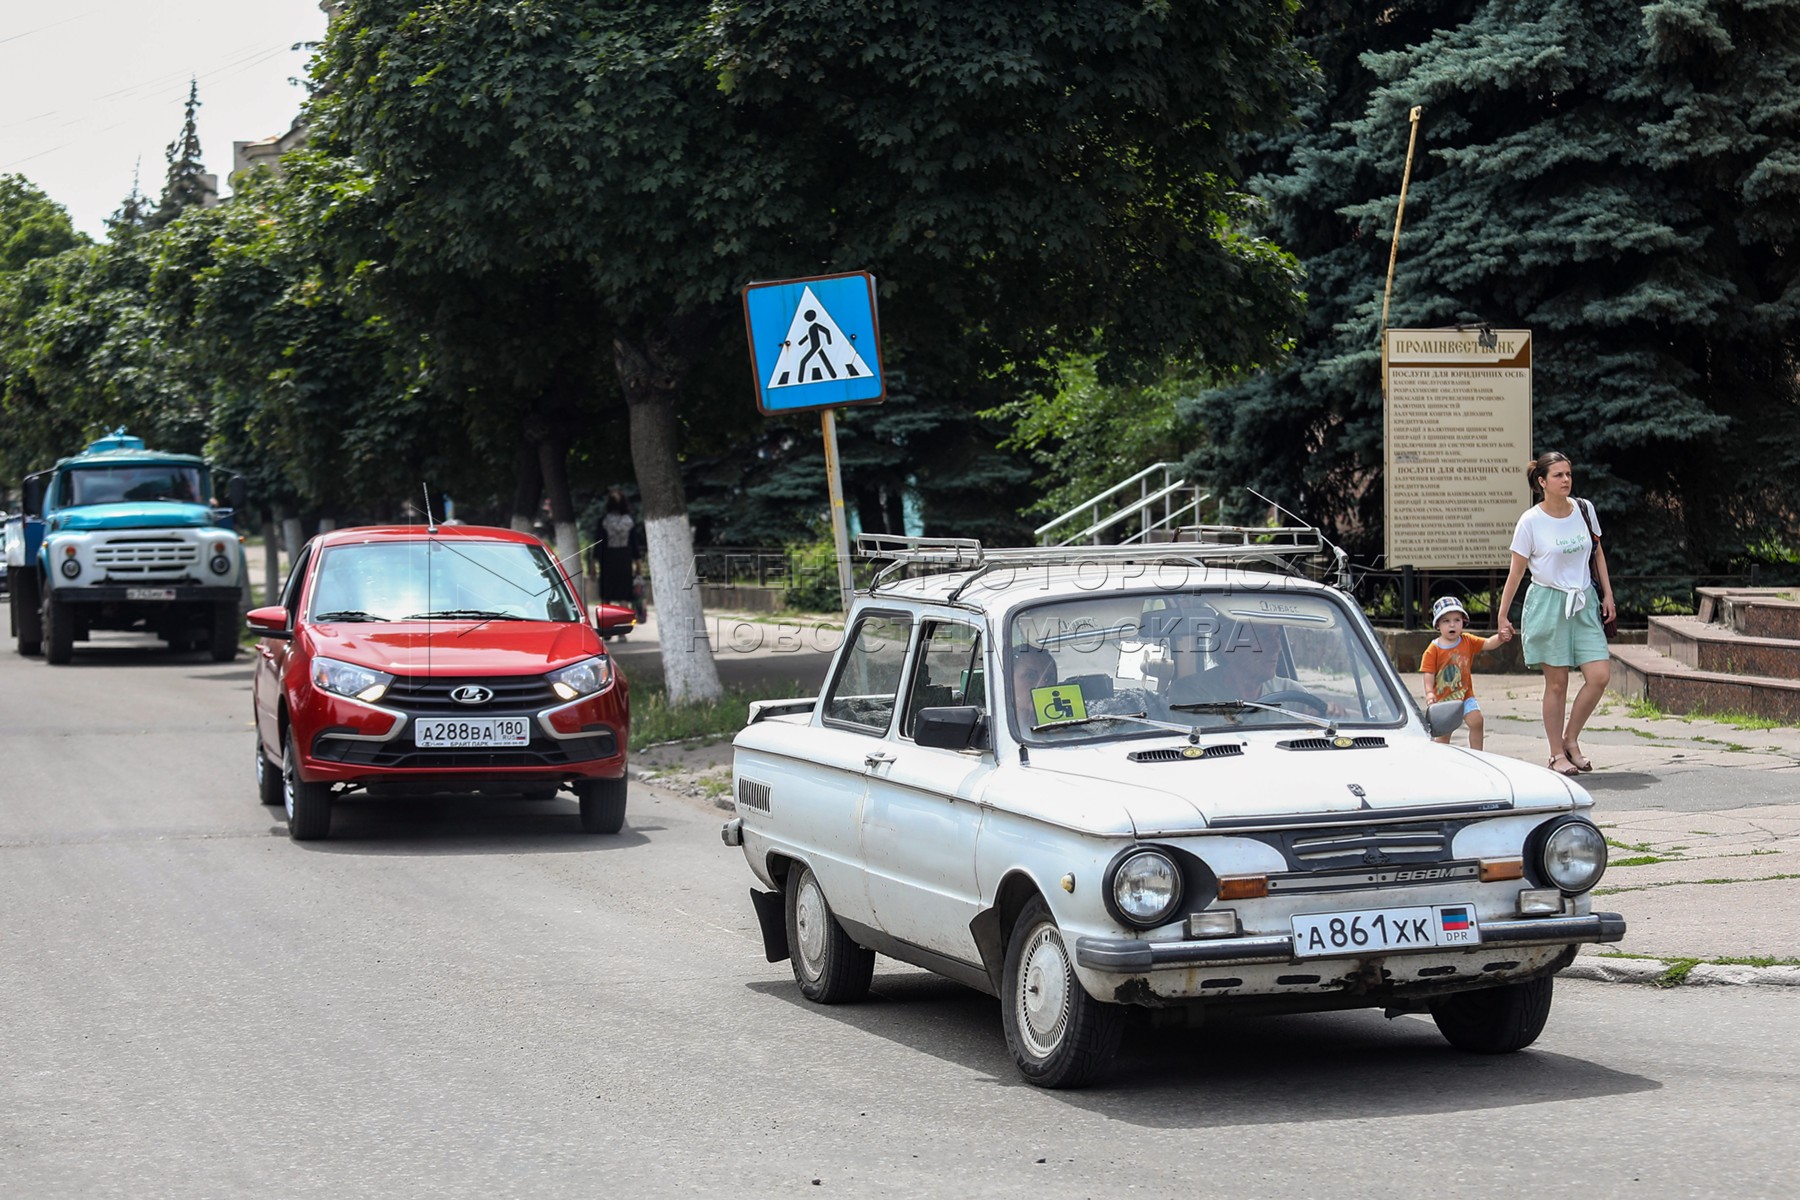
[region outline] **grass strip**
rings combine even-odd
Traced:
[[[669,702],[666,690],[659,681],[647,681],[632,684],[630,749],[636,751],[660,743],[698,740],[712,742],[730,738],[746,724],[750,702],[754,700],[795,698],[807,694],[798,682],[785,681],[772,687],[728,687],[719,700],[676,705]]]

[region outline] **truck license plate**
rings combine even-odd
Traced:
[[[1418,950],[1479,945],[1481,939],[1473,905],[1440,905],[1297,915],[1292,918],[1295,957],[1339,956],[1398,950]]]
[[[518,747],[530,743],[529,717],[504,717],[500,718],[425,718],[414,723],[414,741],[418,747],[441,748]]]
[[[128,587],[126,591],[126,599],[132,601],[171,601],[175,599],[175,588]]]

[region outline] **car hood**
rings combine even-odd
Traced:
[[[57,531],[84,531],[141,528],[203,528],[215,525],[214,512],[209,506],[171,501],[128,501],[84,506],[59,511],[51,517],[51,528]]]
[[[360,623],[320,623],[309,628],[314,653],[397,675],[498,676],[539,674],[603,652],[597,634],[584,624],[571,622],[505,621],[436,621],[432,622]]]
[[[1241,755],[1156,762],[1133,762],[1125,756],[1134,751],[1180,747],[1183,742],[1139,741],[1087,747],[1033,748],[1030,763],[1037,769],[1099,784],[1126,809],[1139,836],[1193,832],[1220,820],[1413,808],[1447,804],[1509,803],[1521,807],[1563,807],[1587,799],[1549,770],[1512,760],[1435,743],[1420,735],[1389,736],[1385,748],[1335,750],[1284,750],[1275,743],[1288,737],[1243,739]]]

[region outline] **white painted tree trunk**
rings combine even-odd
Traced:
[[[264,592],[263,605],[276,605],[279,601],[281,582],[283,578],[281,566],[281,549],[275,521],[271,519],[263,523],[264,559]]]
[[[282,533],[286,557],[290,564],[296,559],[305,542],[302,523],[299,517],[283,516],[281,523]]]
[[[668,699],[673,704],[717,701],[723,692],[714,662],[695,571],[691,529],[685,515],[650,519],[645,524],[650,573],[653,582],[657,626]]]
[[[572,521],[557,521],[555,525],[555,551],[565,570],[576,583],[578,590],[581,586],[581,575],[580,548],[576,522]]]
[[[516,532],[534,533],[534,524],[532,518],[529,514],[514,513],[511,518],[510,527]]]

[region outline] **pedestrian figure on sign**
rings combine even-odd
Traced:
[[[829,328],[816,320],[817,310],[809,309],[804,312],[803,317],[809,324],[805,335],[810,347],[808,351],[800,360],[797,372],[801,379],[805,380],[807,363],[815,356],[819,356],[821,364],[832,379],[836,380],[837,374],[828,357],[822,353],[822,342],[828,343],[833,339]],[[814,379],[818,377],[815,370]]]

